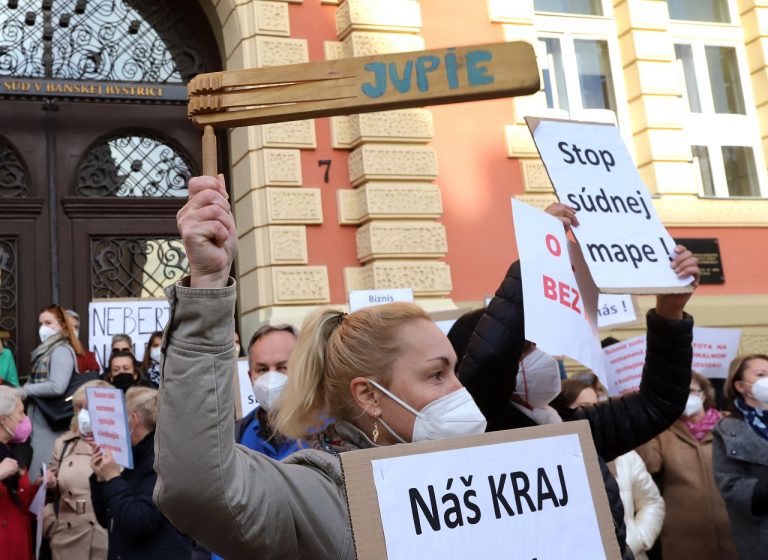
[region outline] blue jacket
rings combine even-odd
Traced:
[[[307,447],[297,440],[288,439],[278,436],[267,440],[267,435],[262,428],[258,412],[262,409],[258,407],[242,419],[236,426],[236,441],[242,445],[276,460],[281,460],[296,451],[305,447]]]
[[[133,447],[134,469],[124,469],[120,476],[105,482],[97,482],[95,474],[90,477],[91,495],[95,514],[100,524],[108,529],[109,541],[108,559],[116,560],[190,560],[192,552],[192,541],[176,530],[155,505],[152,496],[157,476],[154,470],[154,431]]]

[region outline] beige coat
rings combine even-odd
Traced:
[[[678,420],[669,429],[647,444],[637,450],[644,460],[650,472],[658,476],[667,511],[666,517],[661,536],[662,553],[665,560],[739,560],[733,540],[725,505],[715,484],[712,465],[712,445],[713,437],[710,432],[701,442],[695,439],[682,421]]]
[[[107,558],[108,537],[106,529],[100,526],[95,517],[91,501],[89,479],[92,472],[90,467],[91,447],[74,432],[67,432],[56,440],[48,469],[57,476],[60,499],[58,517],[54,510],[54,504],[48,504],[45,509],[44,532],[49,541],[54,560],[102,560]]]

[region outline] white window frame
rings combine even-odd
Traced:
[[[586,14],[578,14],[566,12],[535,12],[536,16],[549,17],[553,16],[558,17],[562,16],[569,18],[577,17],[582,18],[590,18],[613,19],[613,6],[611,1],[607,0],[599,0],[602,7],[603,14],[602,16]],[[535,4],[533,0],[530,1],[534,6],[535,11]]]
[[[684,131],[691,145],[704,146],[708,149],[715,198],[746,198],[732,197],[729,192],[722,153],[723,146],[738,146],[752,148],[758,183],[758,198],[768,197],[768,179],[752,85],[743,39],[743,31],[732,24],[713,24],[717,29],[712,39],[702,37],[702,26],[712,27],[708,24],[686,23],[672,26],[674,44],[691,46],[701,113],[688,112],[685,119]],[[714,103],[705,51],[705,46],[734,48],[745,108],[745,115],[715,113]],[[682,65],[678,64],[678,73],[685,105],[690,107]],[[700,197],[708,197],[703,190],[704,185],[698,162],[694,156],[694,162]]]
[[[630,118],[619,43],[616,33],[613,8],[610,2],[603,0],[604,16],[566,15],[536,12],[534,19],[537,39],[552,38],[560,40],[568,100],[569,110],[547,109],[541,111],[539,116],[543,116],[585,121],[613,123],[618,126],[630,153],[634,156],[634,145],[630,123]],[[575,51],[574,40],[590,40],[603,41],[607,44],[609,61],[612,76],[616,107],[616,112],[603,109],[583,109]],[[543,42],[537,41],[537,54],[543,63],[546,56]]]
[[[680,24],[686,24],[704,26],[734,26],[738,24],[740,17],[740,13],[738,5],[738,0],[727,0],[727,3],[729,14],[730,23],[712,22],[705,22],[694,20],[682,20],[670,19],[671,26],[673,27]]]

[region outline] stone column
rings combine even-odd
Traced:
[[[315,125],[313,120],[299,121],[232,129],[230,137],[233,187],[239,239],[238,271],[240,312],[243,332],[247,335],[263,322],[298,322],[312,307],[331,301],[326,266],[308,266],[306,225],[323,223],[320,189],[303,186],[300,150],[316,148]],[[307,40],[290,38],[288,4],[284,2],[254,0],[237,4],[235,11],[239,17],[242,40],[235,51],[241,59],[227,66],[254,68],[309,62]],[[224,26],[224,36],[228,34],[228,21]]]
[[[768,162],[768,3],[764,0],[739,0],[738,4],[743,28],[748,63],[751,77],[762,141],[762,147],[765,158]]]
[[[440,260],[447,252],[445,227],[437,221],[442,213],[440,190],[433,182],[437,176],[437,158],[434,150],[427,145],[433,137],[432,114],[426,109],[410,109],[333,118],[332,122],[333,148],[350,150],[349,171],[353,189],[340,189],[338,193],[340,224],[356,226],[357,257],[362,266],[345,269],[346,290],[411,287],[421,305],[431,309],[456,307],[447,297],[452,287],[449,266]],[[336,20],[339,43],[325,45],[328,58],[362,56],[424,49],[424,41],[418,34],[421,27],[420,5],[412,0],[343,0],[339,5]]]

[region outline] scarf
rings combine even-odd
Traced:
[[[68,338],[61,332],[56,335],[52,336],[33,350],[31,354],[31,373],[29,377],[29,382],[33,384],[45,381],[49,378],[49,372],[51,357],[55,349],[65,344],[68,344]]]
[[[712,430],[721,417],[721,414],[717,409],[711,408],[706,410],[702,419],[698,421],[684,420],[685,425],[689,431],[697,441],[702,441]]]
[[[740,399],[735,399],[734,403],[736,407],[742,414],[745,422],[760,436],[764,439],[768,441],[768,410],[757,409],[750,406]]]
[[[335,423],[330,423],[323,429],[307,437],[306,440],[309,448],[321,450],[336,455],[344,452],[375,447],[377,446],[364,434],[359,429],[345,421],[338,421]]]
[[[148,368],[146,372],[146,376],[149,380],[155,387],[159,387],[161,378],[160,371],[160,364],[151,359],[151,364]]]

